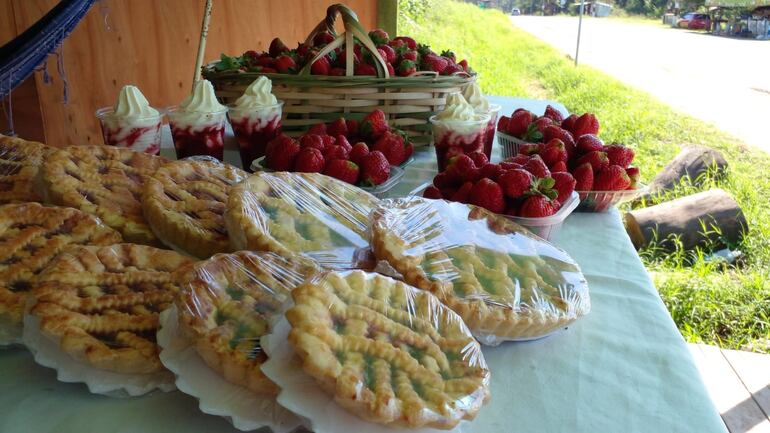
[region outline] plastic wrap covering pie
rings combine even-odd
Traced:
[[[232,188],[228,202],[226,221],[232,249],[270,251],[280,254],[302,253],[316,260],[325,267],[344,269],[362,266],[369,249],[367,230],[369,214],[378,201],[374,196],[354,186],[320,174],[278,172],[274,173],[257,173]]]
[[[145,182],[142,201],[145,216],[157,237],[166,245],[200,258],[207,258],[216,253],[225,252],[230,250],[223,214],[225,210],[230,187],[244,179],[248,174],[236,167],[218,162],[187,160],[181,160],[168,163],[160,168]]]
[[[43,335],[59,343],[61,350],[77,360],[99,369],[121,373],[149,374],[163,370],[158,356],[159,350],[155,339],[160,313],[172,303],[180,287],[174,271],[191,263],[191,259],[172,251],[134,244],[118,244],[104,247],[83,246],[71,247],[57,257],[41,275],[37,286],[31,293],[34,303],[28,313],[40,319],[40,328]]]
[[[567,325],[590,311],[590,303],[587,283],[577,264],[567,253],[539,238],[507,219],[478,207],[445,201],[411,197],[401,199],[383,200],[372,214],[372,246],[377,258],[387,260],[411,285],[433,292],[446,305],[459,314],[478,338],[486,344],[497,344],[501,341],[539,337]]]
[[[24,307],[27,293],[31,290],[37,277],[64,248],[70,245],[108,245],[121,242],[120,234],[103,224],[95,217],[72,208],[58,207],[44,207],[37,203],[0,205],[0,316],[5,319],[2,323],[13,326],[21,326]]]
[[[25,202],[32,202],[41,201],[42,197],[35,191],[34,182],[43,159],[50,149],[42,143],[25,140],[0,134],[0,203]]]
[[[479,345],[459,316],[447,308],[433,295],[387,277],[362,271],[350,271],[342,273],[331,272],[292,291],[295,305],[285,314],[292,328],[288,338],[302,362],[303,368],[342,407],[365,420],[387,425],[412,428],[427,427],[450,429],[464,419],[472,419],[490,395],[489,388],[490,374]]]
[[[296,256],[292,258],[284,258],[273,253],[244,251],[231,254],[219,254],[208,260],[199,262],[185,270],[183,289],[177,301],[181,329],[195,341],[195,348],[207,365],[222,375],[227,381],[262,394],[276,394],[279,388],[262,373],[260,367],[267,358],[260,345],[260,338],[268,332],[275,319],[284,312],[291,290],[318,272],[319,268],[310,260]]]
[[[147,176],[153,173],[163,164],[168,161],[164,158],[117,147],[99,146],[73,146],[53,152],[45,159],[40,171],[40,182],[46,200],[58,205],[75,207],[85,212],[99,216],[104,223],[120,232],[126,241],[157,246],[161,245],[144,218],[141,205],[142,186]]]

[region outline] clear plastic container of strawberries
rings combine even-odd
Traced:
[[[518,145],[518,154],[505,160],[523,165],[528,163],[538,165],[529,161],[538,156],[552,173],[567,173],[574,179],[574,189],[579,193],[580,203],[576,211],[593,212],[602,212],[620,203],[634,199],[646,191],[646,186],[640,182],[639,168],[632,165],[635,155],[634,148],[618,143],[605,144],[599,136],[600,122],[593,113],[573,114],[564,118],[560,112],[549,105],[541,117],[523,108],[515,110],[511,116],[502,116],[498,123],[498,131],[522,141]]]

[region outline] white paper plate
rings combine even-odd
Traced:
[[[0,348],[7,346],[18,345],[23,345],[22,336],[22,325],[14,322],[10,318],[7,314],[0,314]]]
[[[161,313],[160,328],[157,334],[158,344],[161,348],[160,358],[162,363],[176,375],[176,385],[179,390],[198,399],[200,410],[207,414],[225,417],[236,428],[243,431],[255,430],[266,426],[271,428],[274,433],[283,433],[291,431],[303,424],[302,420],[281,406],[272,398],[259,395],[245,388],[226,381],[215,371],[208,367],[195,349],[191,341],[180,332],[178,325],[178,313],[175,305]]]

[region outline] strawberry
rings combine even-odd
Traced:
[[[571,131],[575,137],[579,137],[586,134],[591,134],[595,135],[598,134],[600,127],[599,122],[595,115],[591,113],[585,113],[575,120],[574,125],[571,130]]]
[[[507,159],[503,162],[508,162],[518,164],[522,166],[528,162],[530,157],[525,155],[517,155],[515,156]]]
[[[399,64],[397,74],[400,76],[408,76],[416,72],[417,70],[415,62],[410,60],[402,60]]]
[[[534,155],[524,164],[523,168],[531,173],[538,178],[544,178],[550,176],[550,172],[544,162],[539,155]]]
[[[391,165],[399,165],[405,161],[405,144],[403,139],[400,135],[387,130],[375,143],[372,148],[373,150],[382,152],[386,157]]]
[[[378,151],[372,151],[363,158],[361,166],[361,181],[364,186],[375,186],[383,183],[389,178],[390,170],[390,165],[385,155]]]
[[[402,55],[401,53],[400,60],[402,60],[400,61],[409,60],[413,62],[417,62],[418,56],[417,52],[412,50],[408,50],[410,51],[405,51]]]
[[[288,47],[278,38],[274,38],[271,42],[269,46],[269,53],[271,57],[276,58],[282,54],[289,51]]]
[[[320,172],[324,169],[325,161],[323,155],[319,149],[312,147],[306,147],[301,149],[294,162],[294,166],[293,170],[297,172],[308,172],[306,173]]]
[[[542,148],[540,155],[547,166],[552,166],[558,162],[562,162],[566,163],[568,159],[567,151],[566,151],[564,143],[558,139],[552,139],[545,144]]]
[[[423,44],[418,44],[420,43],[416,44],[416,48],[411,48],[411,46],[410,45],[410,49],[416,49],[419,55],[421,56],[425,56],[429,54],[436,55],[436,53],[431,49],[429,45]]]
[[[403,161],[406,161],[413,155],[414,149],[413,143],[410,141],[406,141],[405,146],[405,160]]]
[[[568,155],[569,157],[575,153],[576,145],[575,140],[571,133],[564,129],[556,125],[552,125],[547,127],[543,133],[543,141],[548,142],[554,139],[558,139],[563,142]]]
[[[289,56],[284,54],[276,58],[275,65],[275,69],[280,73],[295,73],[297,66],[293,58]]]
[[[457,192],[457,188],[453,187],[444,187],[446,188],[441,188],[440,191],[442,195],[442,197],[448,200],[451,200],[451,197]]]
[[[307,131],[306,135],[307,134],[326,135],[326,125],[323,123],[317,123],[319,124],[315,124]]]
[[[327,57],[325,56],[319,59],[311,65],[311,75],[329,75],[331,70],[331,66]]]
[[[609,161],[611,165],[618,165],[624,168],[630,166],[635,156],[634,150],[620,144],[614,144],[607,146],[603,149],[607,154]]]
[[[387,45],[379,45],[377,48],[380,53],[383,57],[386,62],[391,64],[396,62],[397,56],[396,52],[391,46]]]
[[[506,132],[508,128],[509,120],[510,122],[510,117],[506,116],[501,116],[499,120],[498,119],[497,130],[499,131]]]
[[[315,148],[322,152],[326,147],[323,140],[321,136],[316,134],[309,134],[309,133],[302,136],[299,141],[300,145],[302,149],[310,147],[311,148]]]
[[[376,45],[388,44],[390,38],[387,32],[381,29],[374,29],[369,32],[369,36]]]
[[[602,151],[604,148],[604,142],[596,136],[591,134],[586,134],[579,137],[576,144],[577,150],[580,154],[586,154],[595,151]]]
[[[473,160],[467,155],[462,154],[462,155],[455,156],[449,159],[447,163],[445,171],[451,178],[456,179],[464,179],[465,173],[466,173],[476,167],[475,166]]]
[[[388,46],[389,46],[397,50],[397,51],[402,50],[407,50],[409,49],[405,42],[403,40],[397,39],[393,39],[388,42]]]
[[[310,52],[311,46],[307,44],[303,43],[298,43],[296,50],[297,55],[301,58],[303,58]]]
[[[475,167],[480,168],[489,162],[489,161],[486,155],[482,152],[476,151],[477,152],[472,152],[467,155],[473,160]]]
[[[551,177],[556,181],[553,187],[558,193],[557,200],[561,203],[565,202],[570,196],[574,190],[576,185],[576,181],[574,177],[569,173],[565,172],[555,172],[557,173],[552,173]]]
[[[467,181],[476,182],[483,178],[480,168],[473,168],[464,173],[463,180]]]
[[[417,44],[413,38],[409,37],[403,36],[399,36],[393,39],[398,40],[399,40],[404,42],[410,50],[416,50],[417,48]]]
[[[429,71],[433,71],[441,74],[449,63],[447,59],[441,57],[434,54],[428,54],[423,56],[421,66],[421,70]]]
[[[452,62],[452,63],[456,63],[456,56],[454,52],[450,50],[445,50],[441,52],[441,56],[446,58]]]
[[[506,170],[523,169],[523,164],[522,164],[515,162],[508,161],[504,161],[499,164],[502,170],[504,171]],[[528,161],[528,157],[523,158],[527,158],[527,162]]]
[[[265,164],[271,169],[277,171],[288,171],[293,167],[295,158],[300,151],[300,145],[296,140],[283,134],[281,134],[267,144],[266,151]]]
[[[472,190],[474,186],[473,182],[467,180],[450,198],[450,200],[462,203],[468,203],[470,196]]]
[[[261,57],[257,60],[257,64],[258,66],[267,67],[274,67],[275,65],[275,58],[269,57]]]
[[[594,183],[594,190],[601,191],[615,191],[627,189],[631,184],[631,180],[623,167],[616,165],[609,165],[608,167],[602,170],[596,175]]]
[[[336,140],[333,136],[326,134],[322,135],[321,136],[321,137],[324,143],[324,148],[327,148],[331,146],[336,144]]]
[[[498,180],[498,178],[503,171],[500,165],[491,163],[485,163],[480,169],[480,176],[483,178],[487,178],[496,181]]]
[[[389,76],[394,77],[392,76],[396,76],[396,73],[394,68],[392,64],[388,63],[386,63],[386,66]]]
[[[464,149],[460,146],[453,145],[449,147],[445,153],[444,158],[447,161],[453,157],[456,156],[465,154]]]
[[[571,114],[561,122],[561,127],[571,133],[574,126],[575,121],[577,120],[578,116],[574,114]]]
[[[375,140],[382,136],[386,132],[390,130],[385,114],[382,110],[376,109],[367,115],[360,124],[359,129],[361,136],[368,139]]]
[[[528,171],[521,169],[514,169],[512,170],[505,171],[499,176],[498,181],[507,197],[515,199],[521,197],[533,187],[533,176]]]
[[[463,69],[458,65],[453,63],[449,63],[443,70],[440,74],[443,75],[451,75],[459,72],[463,72]]]
[[[576,181],[575,190],[580,191],[590,191],[593,189],[594,179],[594,174],[593,169],[590,163],[585,163],[580,165],[573,170],[572,174]]]
[[[550,105],[547,105],[547,106],[543,115],[543,117],[545,117],[549,118],[560,125],[564,118],[560,111],[559,111]]]
[[[352,149],[349,154],[349,159],[355,163],[360,165],[364,157],[369,153],[369,149],[366,143],[362,142],[359,142],[353,145]]]
[[[464,59],[457,63],[466,73],[470,73],[470,69],[468,65],[468,63],[466,59]]]
[[[341,134],[336,136],[336,145],[343,147],[348,154],[352,150],[352,146],[344,135]]]
[[[502,213],[505,209],[506,204],[504,199],[503,190],[499,184],[492,180],[484,178],[474,184],[470,194],[470,203],[474,205],[482,207],[492,212],[498,213]]]
[[[541,150],[541,143],[523,143],[519,144],[518,153],[519,155],[523,155],[530,156],[535,154],[539,154]]]
[[[552,199],[551,202],[553,206],[554,210],[555,213],[559,211],[560,210],[562,206],[562,202],[557,199]]]
[[[626,168],[626,172],[629,177],[631,181],[631,184],[628,189],[635,189],[637,188],[640,177],[640,171],[638,167],[632,167],[634,166]]]
[[[336,159],[348,159],[349,155],[348,151],[345,147],[334,144],[335,145],[326,146],[323,152],[322,151],[325,160],[330,161]]]
[[[377,71],[375,67],[369,64],[365,63],[360,63],[355,65],[354,71],[354,75],[366,75],[375,76],[377,75]]]
[[[529,125],[534,121],[534,116],[530,111],[522,110],[512,114],[507,124],[507,128],[504,132],[515,137],[521,138],[527,133]]]
[[[265,74],[271,73],[275,73],[279,72],[274,68],[268,67],[262,67],[260,71],[258,72],[261,72]]]
[[[552,215],[556,212],[552,202],[549,198],[543,195],[533,195],[524,200],[519,211],[519,216],[530,218],[538,218]]]
[[[348,138],[357,136],[358,135],[359,125],[358,121],[353,119],[347,119],[345,120],[347,132],[346,136],[348,137]]]
[[[345,70],[344,68],[336,67],[335,67],[331,69],[329,73],[330,76],[345,76],[346,71]]]
[[[594,151],[584,155],[577,160],[577,165],[581,165],[585,163],[589,163],[592,167],[594,172],[597,172],[605,168],[609,165],[609,160],[607,157],[606,153],[599,151]]]
[[[442,195],[439,189],[432,185],[428,187],[423,191],[423,196],[424,198],[435,199],[441,199]]]
[[[547,117],[538,117],[534,122],[535,127],[542,135],[548,126],[554,125],[553,120]]]
[[[327,31],[323,31],[316,33],[313,38],[313,44],[316,48],[330,43],[334,41],[335,37],[331,33]]]
[[[441,172],[436,175],[433,180],[433,185],[439,189],[443,189],[449,187],[453,187],[457,185],[457,182],[449,175],[445,172]]]
[[[552,173],[563,172],[567,172],[568,170],[567,165],[565,161],[558,161],[558,162],[549,167],[549,169]]]
[[[353,162],[343,159],[335,159],[330,161],[329,161],[323,171],[323,174],[343,181],[354,185],[358,183],[359,175],[359,167]]]
[[[327,131],[326,133],[332,136],[336,136],[341,135],[346,136],[348,132],[347,128],[347,124],[344,118],[338,118],[329,124],[326,129]]]

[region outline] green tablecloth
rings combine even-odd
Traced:
[[[709,398],[686,346],[664,306],[626,234],[616,211],[601,214],[572,214],[553,241],[577,260],[589,282],[593,312],[565,331],[541,340],[524,343],[509,343],[483,350],[492,372],[492,400],[466,428],[465,432],[609,433],[613,432],[691,432],[706,433],[727,431]],[[235,432],[224,419],[199,413],[196,400],[179,392],[158,393],[139,398],[117,399],[89,394],[85,385],[58,383],[54,371],[37,365],[23,348],[0,350],[0,433],[89,433],[118,432],[147,433],[181,431],[188,433]],[[392,194],[402,194],[431,178],[435,170],[434,151],[430,148],[419,151],[416,160],[408,169],[405,181],[394,190]],[[545,102],[495,98],[495,102],[504,103],[503,114],[521,105],[542,114]]]

